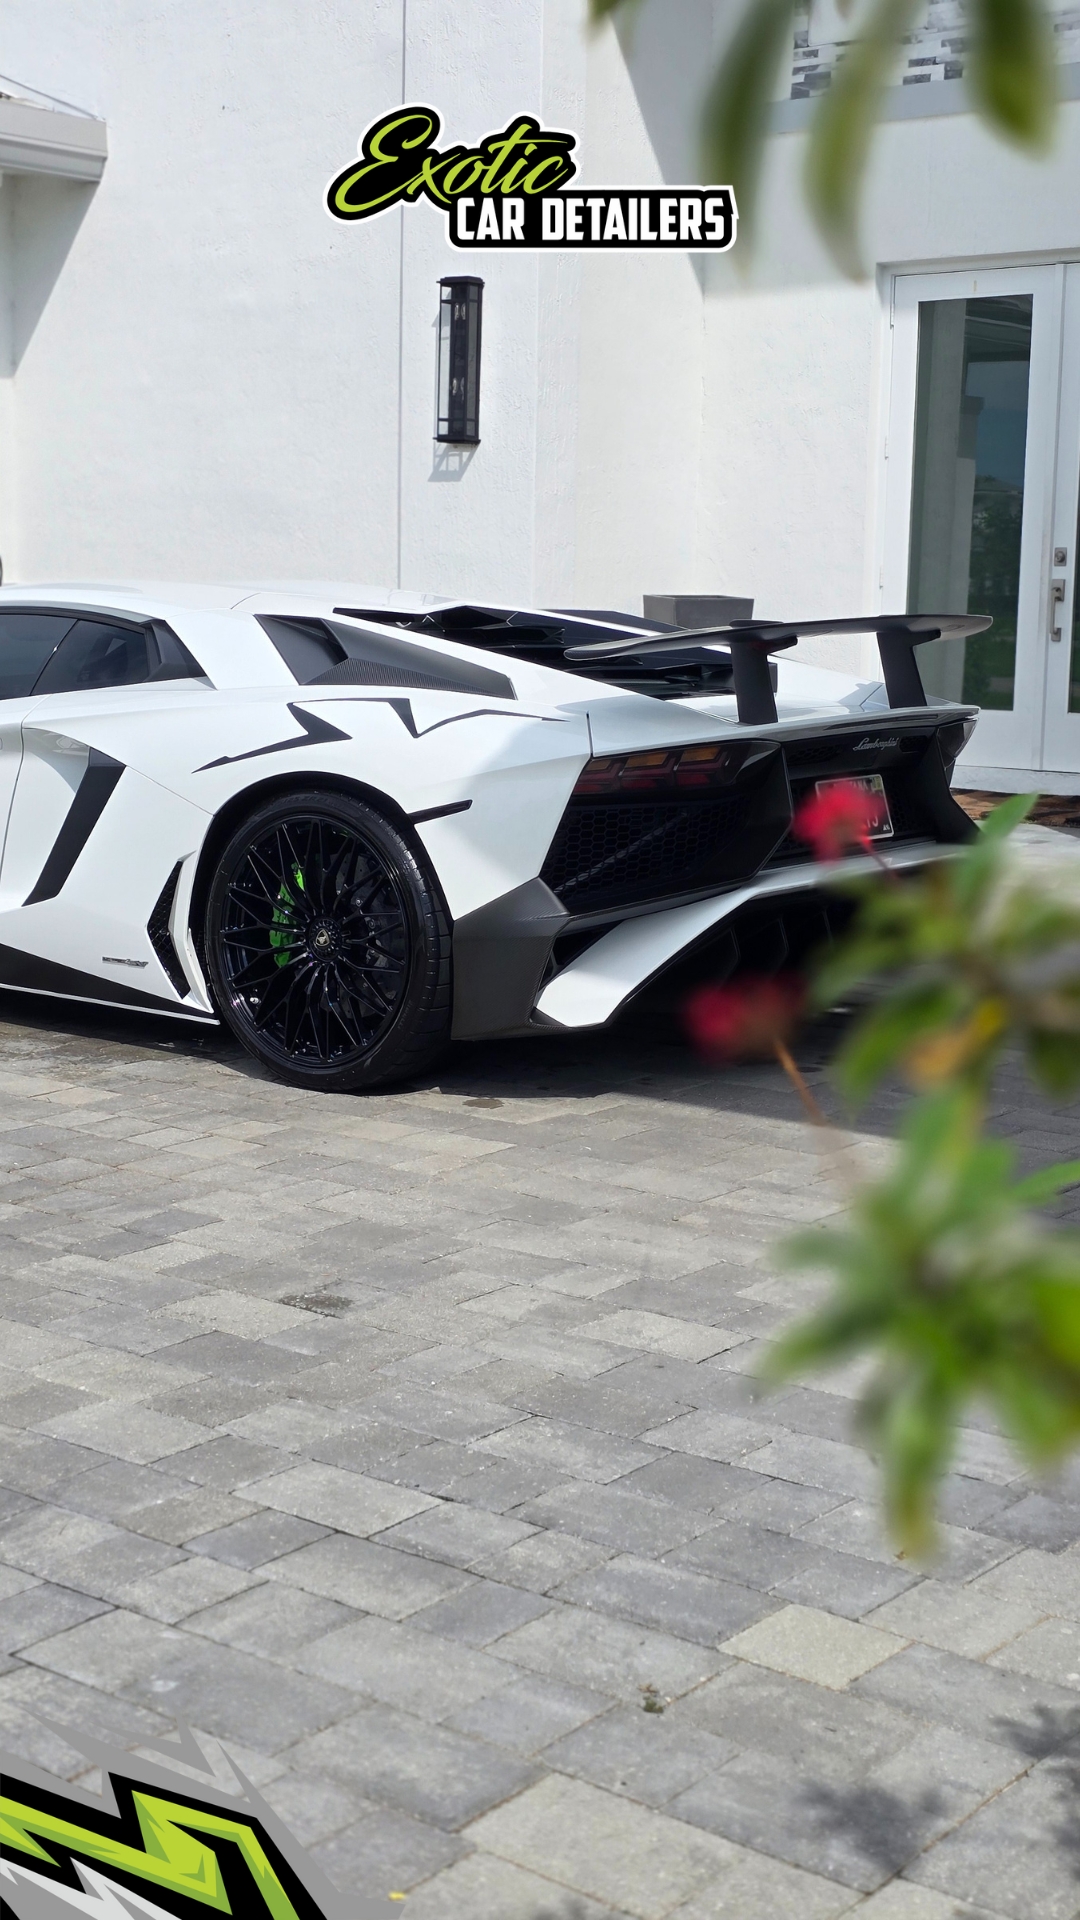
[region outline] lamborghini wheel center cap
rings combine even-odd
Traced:
[[[320,958],[327,958],[336,947],[337,943],[336,930],[333,924],[324,921],[315,923],[309,935],[309,944],[314,954]]]

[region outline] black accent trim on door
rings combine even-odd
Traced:
[[[287,706],[289,712],[304,730],[302,734],[283,741],[279,741],[235,755],[224,755],[194,770],[198,773],[257,757],[311,745],[350,739],[349,735],[318,716],[310,714],[295,703],[289,702]]]
[[[218,1024],[215,1016],[195,1007],[179,1007],[176,1003],[120,982],[115,982],[71,968],[17,948],[0,945],[0,987],[47,994],[73,1000],[90,1001],[142,1011],[160,1012]]]
[[[125,769],[123,764],[94,748],[90,748],[87,765],[66,816],[36,884],[23,905],[36,904],[56,897],[62,890]]]
[[[163,970],[181,998],[187,997],[191,989],[170,932],[170,922],[177,886],[183,863],[178,859],[168,877],[149,918],[146,931]]]

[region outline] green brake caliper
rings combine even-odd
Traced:
[[[269,936],[270,945],[275,949],[275,961],[279,967],[287,965],[291,957],[291,944],[289,934],[291,927],[291,911],[298,903],[289,885],[283,882],[278,894],[278,902],[274,909]],[[298,865],[293,867],[293,879],[298,892],[304,892],[304,877]]]

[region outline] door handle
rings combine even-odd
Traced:
[[[1059,643],[1062,639],[1062,629],[1057,622],[1056,609],[1065,601],[1066,583],[1065,578],[1052,578],[1050,594],[1051,611],[1050,640]]]

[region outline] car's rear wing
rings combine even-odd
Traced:
[[[621,658],[645,658],[688,647],[687,642],[722,642],[730,648],[739,721],[750,724],[770,724],[778,719],[768,655],[795,645],[801,637],[874,632],[877,638],[883,676],[890,707],[926,707],[927,700],[913,648],[933,640],[966,638],[985,631],[993,624],[990,615],[895,614],[825,620],[791,621],[742,620],[720,627],[683,629],[650,639],[630,636],[567,648],[566,660],[583,663]]]

